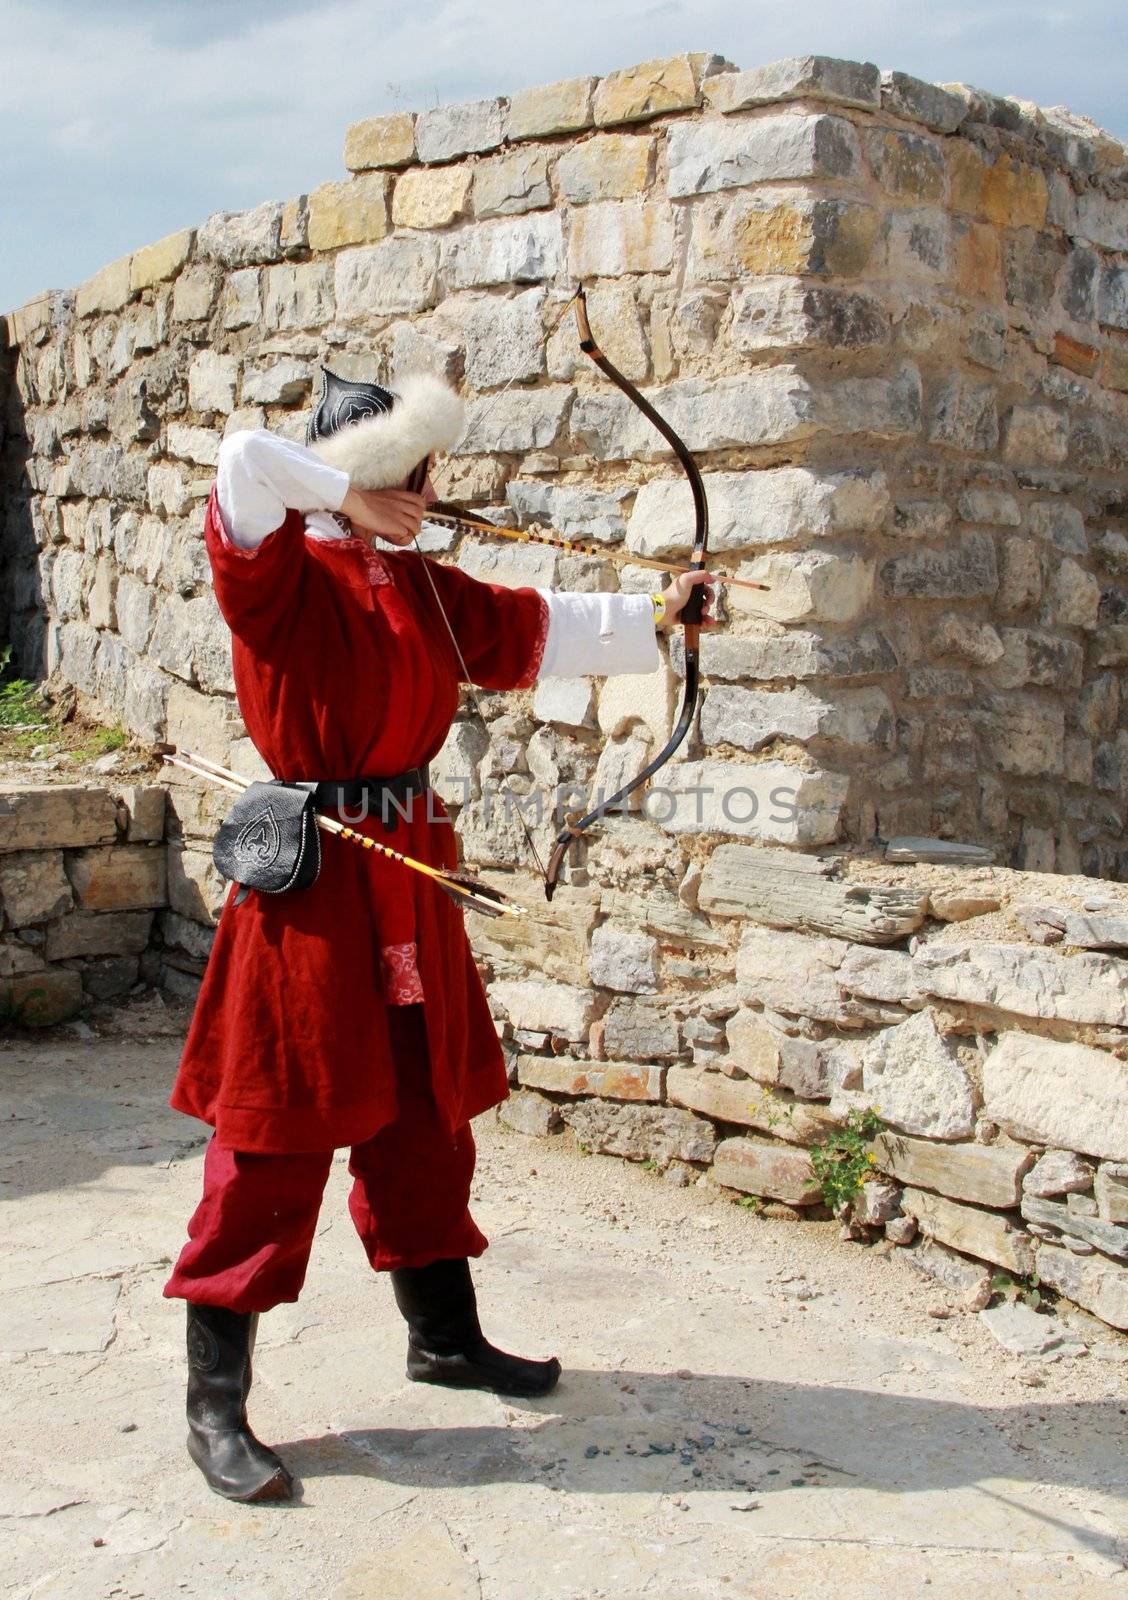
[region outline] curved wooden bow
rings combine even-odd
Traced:
[[[705,598],[703,585],[694,590],[679,616],[685,634],[685,682],[683,698],[677,721],[665,745],[632,780],[585,815],[568,818],[558,833],[544,874],[546,898],[551,901],[569,848],[585,831],[645,783],[668,761],[687,736],[696,710],[699,692],[699,633]],[[574,299],[581,349],[647,418],[669,444],[689,480],[696,519],[690,571],[704,571],[709,529],[708,501],[700,472],[685,443],[655,408],[601,351],[591,330],[583,287],[577,287]]]

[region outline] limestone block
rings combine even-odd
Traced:
[[[1128,1229],[1087,1213],[1074,1203],[1080,1198],[1073,1195],[1067,1205],[1029,1195],[1022,1199],[1021,1210],[1024,1219],[1044,1229],[1054,1229],[1055,1233],[1065,1235],[1066,1241],[1079,1240],[1104,1254],[1128,1262]],[[1095,1200],[1085,1202],[1095,1209]]]
[[[68,1019],[79,1010],[83,1002],[82,980],[78,972],[63,968],[54,968],[0,979],[0,1016],[21,1026],[36,1027],[50,1027]]]
[[[278,202],[268,202],[241,213],[218,212],[209,217],[197,233],[197,254],[212,259],[227,268],[236,268],[279,259],[283,205]]]
[[[692,109],[701,104],[701,83],[723,66],[719,57],[700,54],[687,54],[665,59],[652,60],[633,67],[610,73],[599,81],[594,94],[594,120],[599,126],[642,120],[669,112]]]
[[[558,1107],[537,1093],[530,1091],[523,1091],[509,1095],[498,1107],[498,1119],[505,1126],[517,1132],[533,1137],[544,1137],[563,1129],[564,1123]]]
[[[311,384],[309,364],[288,357],[273,361],[270,365],[258,370],[249,369],[244,372],[242,395],[244,402],[268,405],[288,405],[307,396]]]
[[[875,128],[870,131],[866,143],[866,153],[876,178],[888,192],[903,199],[934,203],[944,201],[946,193],[946,170],[943,150],[935,140],[900,130]]]
[[[515,218],[469,224],[445,236],[442,241],[442,268],[444,277],[451,288],[471,288],[502,284],[539,282],[555,278],[564,268],[564,251],[561,218],[557,213],[535,213]]]
[[[171,424],[167,428],[167,448],[170,455],[200,466],[213,467],[217,464],[220,436],[216,430],[209,428]]]
[[[267,268],[263,278],[262,318],[264,328],[271,330],[289,330],[320,327],[332,320],[334,309],[332,265],[326,261],[295,264],[285,263]]]
[[[654,672],[647,674],[624,674],[604,680],[599,690],[598,725],[606,737],[617,738],[628,732],[645,730],[652,741],[662,742],[667,735],[675,712],[675,680],[664,662]]]
[[[826,277],[854,278],[865,272],[875,254],[884,223],[879,211],[855,200],[819,198],[804,189],[782,193],[773,188],[772,194],[745,193],[730,194],[694,205],[691,220],[686,280],[691,283],[729,278],[745,279],[766,274],[808,274]]]
[[[712,928],[707,920],[699,915],[675,894],[648,881],[636,888],[604,888],[599,897],[600,913],[637,928],[643,928],[660,936],[660,943],[686,945],[727,952],[729,941],[724,931]]]
[[[194,229],[183,229],[134,252],[130,260],[130,290],[134,295],[175,277],[188,260],[195,237]]]
[[[874,565],[871,560],[849,552],[823,549],[799,552],[775,552],[758,557],[741,570],[741,577],[767,585],[767,592],[749,597],[740,594],[741,609],[785,623],[809,620],[849,623],[868,611],[874,588]]]
[[[151,742],[166,738],[166,703],[169,681],[163,674],[149,667],[137,664],[133,666],[127,679],[123,718],[126,726],[140,737]]]
[[[621,1156],[638,1161],[652,1161],[660,1168],[666,1168],[671,1161],[708,1162],[716,1146],[716,1135],[709,1124],[685,1111],[656,1106],[632,1104],[610,1104],[597,1100],[585,1100],[563,1108],[563,1113],[578,1141],[588,1150]]]
[[[889,311],[873,296],[798,282],[791,277],[766,278],[736,290],[729,336],[735,349],[745,353],[772,353],[809,348],[854,349],[884,348],[890,337]]]
[[[966,1138],[975,1130],[975,1096],[970,1082],[953,1048],[938,1031],[930,1013],[926,1010],[877,1034],[864,1048],[862,1060],[864,1090],[884,1121],[903,1132],[947,1140]]]
[[[405,112],[366,119],[350,125],[346,130],[343,158],[345,167],[354,172],[377,168],[394,168],[410,165],[415,158],[415,116]]]
[[[674,211],[665,201],[634,200],[602,201],[583,207],[572,214],[570,226],[569,271],[575,278],[615,277],[630,273],[665,272],[672,268],[675,245]]]
[[[424,236],[390,237],[375,245],[343,250],[336,257],[334,263],[334,290],[338,316],[345,321],[364,321],[374,316],[415,313],[429,308],[437,299],[438,247],[435,241]]]
[[[1069,449],[1068,420],[1065,414],[1049,406],[1035,405],[1016,405],[1011,410],[1006,421],[1003,448],[1004,460],[1024,466],[1059,465],[1067,459]]]
[[[548,179],[548,158],[545,149],[515,150],[482,162],[473,171],[473,208],[475,216],[482,217],[522,213],[552,205],[552,193]]]
[[[116,837],[116,806],[113,796],[105,789],[5,783],[0,788],[0,855],[17,851],[42,851],[113,842]]]
[[[1105,267],[1102,273],[1098,290],[1097,319],[1102,326],[1120,329],[1128,328],[1128,269],[1111,265]]]
[[[1057,565],[1050,578],[1047,596],[1050,612],[1049,620],[1059,627],[1074,627],[1089,631],[1095,630],[1098,626],[1101,597],[1101,585],[1097,579],[1071,558],[1065,557]]]
[[[443,306],[443,317],[459,327],[459,343],[465,348],[465,372],[468,383],[475,389],[487,389],[539,376],[546,370],[542,318],[544,289],[533,288],[509,297],[478,295],[458,297]]]
[[[175,913],[191,923],[212,926],[217,924],[229,887],[214,865],[211,853],[170,844],[167,850],[167,902]]]
[[[843,104],[871,110],[881,105],[880,74],[876,65],[821,56],[810,55],[783,59],[752,70],[721,73],[704,84],[704,101],[716,111],[730,113],[758,106],[797,99]]]
[[[848,120],[833,115],[784,112],[773,116],[733,119],[723,123],[688,121],[671,126],[668,136],[669,195],[676,198],[769,181],[855,176],[861,167],[860,150],[856,133]]]
[[[1122,1162],[1128,1155],[1128,1065],[1104,1050],[1013,1031],[1006,1034],[984,1062],[985,1114],[1014,1137]],[[1035,1012],[1029,999],[1024,1001],[1026,1015],[1051,1015],[1061,1011],[1094,1010],[1119,1011],[1125,1003],[1125,984],[1120,979],[1120,995],[1108,990],[1111,974],[1103,982],[1108,998],[1106,1005],[1085,1005],[1084,980],[1078,977],[1079,996],[1054,994],[1052,987],[1035,999],[1041,1010]],[[1042,983],[1061,984],[1063,960],[1027,950],[1033,964],[1056,960],[1057,966],[1046,975],[1036,970],[1027,979],[1032,989]],[[1108,957],[1075,957],[1073,961],[1108,962]],[[1026,947],[1003,947],[1017,951]],[[1019,1004],[1006,1007],[1018,1011]]]
[[[588,968],[591,982],[600,987],[628,993],[654,993],[658,987],[660,968],[658,942],[652,936],[606,922],[593,932],[589,955]]]
[[[650,375],[651,363],[650,344],[639,307],[635,282],[630,278],[603,280],[586,294],[589,316],[601,349],[625,375],[640,383]],[[587,365],[567,319],[548,341],[547,358],[549,373],[556,378],[571,379]]]
[[[977,385],[963,375],[956,373],[940,389],[933,405],[928,434],[930,443],[949,445],[956,449],[978,453],[990,453],[998,446],[999,432],[996,392],[992,385]]]
[[[823,741],[863,750],[889,748],[893,729],[893,707],[884,692],[876,689],[840,690],[828,695],[799,686],[789,690],[748,690],[735,686],[716,686],[707,691],[701,716],[701,739],[710,750],[723,743],[756,752],[780,738],[807,743]]]
[[[146,649],[153,625],[153,587],[129,573],[124,573],[119,577],[116,595],[116,611],[118,628],[125,642],[134,652],[141,653]]]
[[[485,99],[477,101],[441,106],[417,115],[415,129],[416,148],[419,160],[427,164],[454,161],[464,156],[498,148],[505,136],[505,102],[500,99]]]
[[[562,1037],[573,1043],[583,1042],[600,1009],[600,1000],[588,990],[535,980],[505,980],[492,984],[490,991],[491,1000],[499,1006],[515,1028],[541,1031]]]
[[[405,320],[396,323],[390,331],[388,346],[392,374],[423,371],[434,373],[452,384],[456,384],[461,371],[461,351],[453,342],[440,338],[409,321]]]
[[[50,962],[82,956],[138,954],[148,946],[154,913],[150,910],[93,912],[75,911],[48,927],[45,955]]]
[[[618,1060],[667,1061],[676,1059],[681,1054],[681,1032],[677,1020],[657,1003],[648,999],[622,998],[612,1002],[603,1019],[604,1045],[610,1058]]]
[[[766,1092],[763,1085],[751,1080],[735,1080],[720,1073],[670,1066],[666,1079],[666,1095],[670,1102],[699,1112],[717,1121],[752,1127],[792,1144],[808,1145],[822,1141],[839,1128],[841,1123],[825,1108],[797,1102]]]
[[[592,125],[592,96],[597,80],[592,77],[583,77],[518,91],[510,100],[507,124],[507,136],[512,142],[579,130]]]
[[[994,594],[998,586],[998,572],[994,539],[987,533],[967,532],[941,549],[918,547],[890,559],[880,569],[885,593],[894,598],[931,599],[971,599]]]
[[[628,134],[599,134],[567,150],[558,162],[556,172],[559,189],[564,197],[576,204],[640,197],[649,186],[653,175],[654,141],[651,137]]]
[[[443,228],[468,213],[472,174],[469,169],[459,166],[437,169],[418,169],[404,173],[396,182],[392,206],[392,218],[396,227],[419,229]]]
[[[707,473],[703,475],[710,506],[710,549],[720,551],[832,537],[849,532],[877,532],[888,514],[890,502],[884,474],[879,471],[827,472],[805,467],[783,467],[737,473]],[[683,553],[693,526],[691,494],[683,478],[654,480],[641,486],[632,513],[626,545],[637,554],[664,558]]]
[[[238,376],[238,358],[233,355],[222,355],[208,348],[197,352],[190,365],[188,373],[189,389],[189,403],[192,410],[205,413],[229,413],[234,409]]]
[[[630,1063],[577,1060],[567,1056],[547,1056],[520,1055],[517,1059],[518,1081],[524,1086],[570,1095],[593,1095],[609,1100],[655,1102],[662,1098],[664,1068],[656,1066],[642,1066]]]
[[[1042,1281],[1113,1327],[1128,1331],[1128,1268],[1116,1265],[1099,1255],[1079,1257],[1070,1251],[1044,1241],[1039,1249],[1037,1267]]]
[[[467,426],[461,439],[454,448],[455,454],[505,452],[525,454],[531,451],[550,448],[558,438],[572,404],[574,390],[564,386],[552,386],[525,392],[512,392],[498,397],[492,396],[471,402],[467,412]],[[527,556],[530,551],[524,550],[513,554]]]
[[[164,851],[144,844],[127,844],[68,852],[66,863],[66,871],[79,906],[88,911],[135,911],[162,907],[168,902]]]
[[[178,467],[170,465],[156,465],[149,468],[147,484],[147,503],[150,510],[163,517],[177,517],[184,513],[190,503],[189,483],[185,475]]]
[[[891,943],[905,937],[922,924],[928,897],[909,886],[866,885],[839,878],[835,863],[786,851],[725,844],[714,850],[704,871],[698,893],[699,909],[714,916],[735,916],[776,927],[824,933],[867,944]],[[793,958],[802,962],[806,946],[804,942],[787,946]],[[837,969],[846,953],[835,946],[833,966]],[[757,954],[767,947],[756,945]]]
[[[788,1015],[809,1016],[820,1020],[837,1021],[845,1014],[836,974],[849,948],[845,940],[807,937],[801,934],[753,928],[744,933],[739,949],[736,968],[737,989],[741,999]]]
[[[801,1207],[822,1203],[822,1191],[806,1152],[756,1142],[743,1136],[724,1140],[716,1148],[712,1170],[713,1178],[723,1186]]]
[[[1013,693],[991,697],[978,720],[984,736],[997,764],[1003,771],[1022,776],[1032,775],[1045,776],[1062,772],[1064,765],[1064,707],[1029,694]]]
[[[78,287],[75,297],[75,313],[78,319],[99,313],[110,313],[122,309],[131,299],[131,256],[126,256],[106,266]]]
[[[902,1194],[902,1211],[915,1217],[924,1235],[965,1254],[994,1263],[1010,1272],[1025,1276],[1034,1270],[1034,1247],[1030,1236],[1004,1216],[949,1199],[922,1189],[907,1187]]]
[[[934,1190],[950,1198],[1002,1209],[1013,1209],[1020,1204],[1024,1176],[1028,1185],[1035,1154],[1017,1147],[935,1143],[930,1139],[910,1138],[901,1133],[882,1132],[871,1146],[880,1170],[913,1187]],[[884,1119],[886,1107],[882,1104],[881,1113]]]
[[[801,441],[816,433],[815,404],[808,380],[791,367],[772,367],[744,377],[683,379],[650,393],[649,397],[694,451]],[[580,392],[574,409],[572,433],[579,447],[601,460],[659,460],[666,450],[659,435],[623,394],[603,389]]]
[[[630,492],[625,487],[607,490],[595,490],[580,486],[552,484],[536,480],[514,479],[506,485],[506,495],[522,526],[536,525],[549,527],[566,538],[610,543],[622,541],[627,528],[621,505]]]
[[[225,284],[222,317],[224,328],[235,329],[256,325],[261,321],[262,311],[260,287],[260,268],[245,268],[229,275]]]
[[[761,1013],[747,1007],[743,1007],[726,1020],[725,1029],[730,1063],[746,1076],[762,1084],[773,1085],[779,1082],[781,1066],[781,1041],[785,1037],[767,1023]]]
[[[167,790],[162,786],[128,785],[118,790],[118,798],[126,813],[126,839],[132,843],[146,843],[163,839],[167,796]]]
[[[1128,1162],[1105,1162],[1098,1168],[1094,1183],[1094,1193],[1100,1217],[1109,1222],[1121,1224],[1128,1223]]]
[[[644,807],[648,818],[675,835],[717,833],[781,844],[817,845],[830,843],[837,836],[849,782],[842,774],[816,769],[800,769],[782,761],[741,763],[704,760],[680,764],[666,786],[650,785]]]
[[[594,685],[589,678],[548,678],[538,683],[533,702],[533,715],[537,720],[568,728],[589,728],[595,726],[594,703]]]
[[[200,694],[179,682],[172,682],[168,688],[166,710],[167,742],[196,751],[215,763],[226,766],[231,739],[230,704],[220,697]]]
[[[341,182],[325,183],[311,192],[308,198],[308,235],[310,248],[316,251],[337,249],[343,246],[370,244],[384,238],[389,230],[388,203],[392,179],[384,172],[372,172]]]
[[[887,218],[884,232],[887,270],[894,278],[922,286],[940,283],[949,277],[951,270],[951,234],[949,220],[945,212],[938,208],[919,208],[908,211],[891,211]]]
[[[7,923],[15,929],[46,921],[63,914],[71,908],[73,901],[70,884],[64,871],[62,851],[38,849],[29,851],[0,855],[0,902]]]
[[[822,677],[842,680],[892,672],[898,660],[885,636],[876,629],[863,629],[852,635],[827,635],[795,629],[783,636],[738,638],[707,634],[702,641],[702,671],[708,676],[725,680],[750,678],[768,682],[782,678],[808,679]],[[671,657],[680,672],[681,640],[676,634],[670,641]]]
[[[883,71],[881,75],[883,108],[904,119],[920,122],[937,133],[948,134],[959,128],[967,115],[967,108],[963,98],[938,86],[897,71]]]
[[[947,1248],[926,1235],[906,1255],[905,1259],[920,1273],[940,1283],[955,1294],[968,1310],[977,1311],[987,1306],[992,1298],[991,1276],[986,1269]]]
[[[221,279],[217,270],[209,265],[196,265],[188,268],[179,275],[174,286],[171,315],[173,322],[194,322],[206,320],[210,315],[218,293]]]

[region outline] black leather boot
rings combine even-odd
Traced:
[[[189,1372],[187,1396],[188,1451],[214,1492],[243,1503],[292,1499],[292,1476],[277,1455],[258,1441],[248,1425],[246,1403],[251,1383],[251,1359],[257,1328],[258,1316],[189,1302],[187,1306],[187,1347]]]
[[[413,1380],[450,1386],[487,1389],[505,1395],[540,1396],[554,1389],[561,1371],[559,1359],[533,1360],[508,1354],[491,1345],[482,1334],[477,1315],[475,1294],[467,1258],[440,1260],[420,1268],[393,1269],[390,1273],[397,1303],[408,1325],[407,1376]]]

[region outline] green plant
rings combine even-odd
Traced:
[[[1040,1279],[1036,1271],[1032,1271],[1027,1277],[1013,1276],[1002,1270],[993,1274],[990,1281],[991,1290],[1008,1301],[1020,1300],[1034,1310],[1038,1310],[1044,1302],[1040,1286]]]
[[[751,1194],[747,1194],[739,1197],[736,1203],[741,1207],[749,1210],[756,1214],[760,1214],[763,1210],[764,1202],[761,1196]]]
[[[0,651],[0,726],[8,728],[31,724],[39,729],[48,725],[43,716],[43,707],[34,684],[11,673],[11,645]]]
[[[859,1192],[872,1173],[874,1158],[866,1147],[883,1126],[876,1107],[849,1111],[845,1127],[810,1149],[811,1164],[821,1186],[825,1203],[837,1214],[842,1212]]]
[[[127,740],[127,735],[120,723],[113,726],[94,729],[85,741],[71,752],[78,761],[109,753],[122,748]]]

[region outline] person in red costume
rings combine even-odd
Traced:
[[[327,838],[317,880],[299,892],[228,894],[194,1013],[170,1103],[215,1128],[205,1155],[203,1194],[164,1294],[187,1301],[189,1452],[213,1490],[237,1501],[290,1500],[294,1479],[278,1455],[256,1439],[246,1416],[258,1315],[300,1294],[334,1148],[350,1146],[351,1214],[372,1269],[388,1272],[408,1329],[407,1375],[414,1380],[528,1396],[548,1393],[561,1373],[557,1358],[527,1359],[498,1350],[482,1335],[468,1262],[488,1246],[468,1208],[475,1153],[470,1120],[508,1095],[505,1063],[457,906],[422,874]],[[463,666],[479,687],[524,689],[541,677],[656,670],[655,607],[650,596],[570,594],[486,584],[409,550],[433,496],[427,461],[454,443],[463,428],[462,401],[437,377],[410,377],[395,391],[328,373],[303,445],[264,431],[235,432],[223,442],[203,530],[218,603],[230,630],[237,699],[248,733],[275,778],[318,782],[338,799],[344,821],[380,839],[433,866],[456,866],[455,834],[427,783],[426,764],[440,751],[456,712]],[[666,589],[664,625],[675,620],[701,574],[682,574]],[[357,821],[358,796],[374,812]]]

